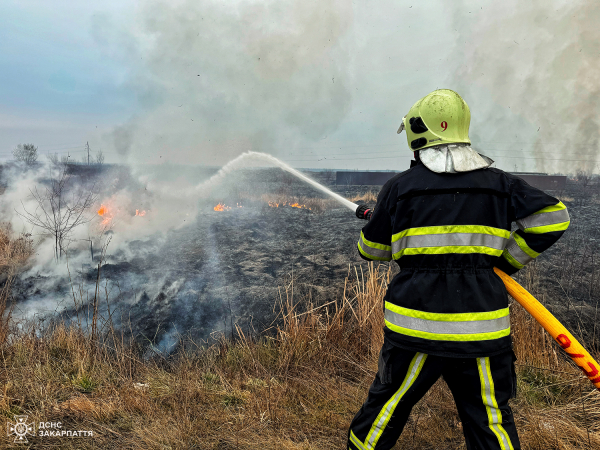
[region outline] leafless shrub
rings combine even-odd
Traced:
[[[32,165],[36,162],[38,158],[37,147],[32,144],[19,144],[13,151],[13,156],[16,161],[22,162],[28,165]]]
[[[60,158],[57,152],[52,154],[49,154],[46,156],[49,161],[51,164],[56,166],[56,165],[60,164]]]
[[[96,164],[100,165],[104,164],[105,159],[104,155],[102,151],[98,151],[95,158],[96,160]]]
[[[81,186],[73,186],[73,177],[68,172],[67,164],[62,164],[57,168],[58,175],[51,179],[49,187],[38,188],[37,186],[29,190],[36,205],[32,211],[28,210],[23,203],[23,212],[16,212],[29,223],[42,230],[42,235],[52,237],[55,242],[55,256],[57,260],[65,253],[68,245],[69,236],[76,227],[91,220],[83,214],[96,202],[96,195],[92,189],[87,189]]]

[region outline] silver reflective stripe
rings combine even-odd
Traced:
[[[363,251],[369,255],[380,258],[391,259],[391,251],[387,250],[377,249],[379,248],[372,247],[365,243],[362,234],[359,239],[359,244]]]
[[[367,437],[365,444],[371,449],[375,447],[386,425],[401,399],[412,385],[418,375],[419,374],[427,354],[417,352],[413,361],[412,368],[405,378],[400,388],[387,403],[384,410],[380,412],[379,419],[376,423],[374,423]]]
[[[489,366],[489,357],[477,358],[481,369],[480,378],[483,385],[484,403],[488,414],[489,422],[489,426],[492,430],[498,439],[501,447],[504,450],[514,449],[506,432],[502,426],[502,419],[501,412],[497,405],[494,394],[492,390],[491,370]]]
[[[516,241],[511,237],[507,246],[506,249],[514,259],[522,265],[526,265],[534,259],[523,251],[518,245]]]
[[[479,233],[446,233],[444,234],[433,234],[405,236],[397,241],[392,242],[392,253],[396,253],[404,249],[409,248],[438,247],[459,246],[482,246],[500,250],[504,249],[507,239],[503,237]]]
[[[525,231],[526,229],[543,226],[551,225],[566,222],[570,220],[569,215],[566,209],[561,210],[531,215],[523,219],[516,221],[517,224],[521,230]]]
[[[385,311],[385,320],[395,325],[412,330],[438,334],[471,334],[496,332],[504,330],[510,327],[510,317],[506,316],[494,319],[486,320],[462,321],[438,321],[406,316],[387,309]]]

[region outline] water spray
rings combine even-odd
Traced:
[[[277,166],[326,194],[344,206],[356,212],[359,206],[336,193],[280,160],[269,154],[250,151],[242,154],[225,165],[214,175],[208,180],[197,185],[195,191],[209,189],[216,182],[233,171],[243,167],[246,159],[257,159],[267,161],[276,166]]]

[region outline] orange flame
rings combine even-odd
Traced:
[[[295,208],[312,210],[308,207],[306,205],[300,204],[296,202],[292,203],[285,202],[279,203],[273,201],[269,201],[268,203],[270,207],[274,207],[287,206]]]
[[[223,211],[230,210],[231,208],[221,203],[220,203],[214,207],[214,210],[217,211]]]
[[[105,204],[101,204],[100,208],[97,212],[99,216],[103,217],[102,223],[100,224],[104,226],[109,224],[113,218],[114,215]]]
[[[146,215],[146,211],[145,210],[139,211],[141,210],[136,209],[136,214],[134,215],[142,217]]]

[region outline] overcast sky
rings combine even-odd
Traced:
[[[101,150],[111,162],[221,165],[245,150],[266,151],[298,167],[403,170],[411,157],[405,134],[395,135],[401,119],[415,101],[436,88],[451,88],[462,94],[472,110],[471,137],[475,148],[496,160],[499,168],[510,170],[573,171],[581,167],[598,172],[598,115],[600,111],[599,12],[593,1],[437,1],[409,1],[321,0],[217,1],[205,0],[153,1],[111,0],[104,2],[4,0],[0,3],[0,158],[8,159],[15,145],[32,141],[42,154],[58,152],[79,160],[88,141],[93,152]]]

